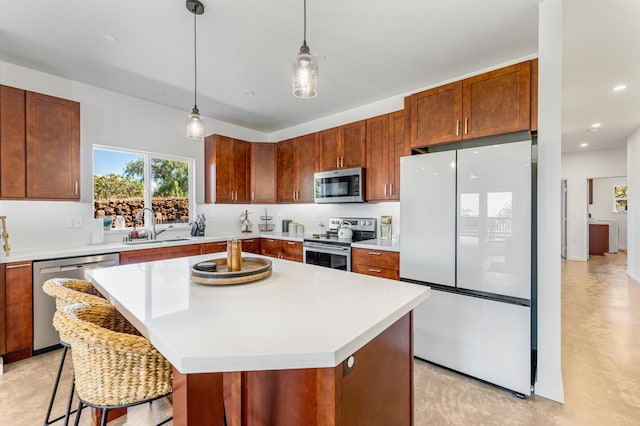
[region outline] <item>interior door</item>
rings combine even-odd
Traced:
[[[529,141],[519,142],[458,150],[457,175],[457,284],[458,288],[480,291],[505,296],[530,299],[531,245],[531,145]]]

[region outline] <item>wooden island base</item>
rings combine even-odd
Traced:
[[[412,311],[403,317],[355,353],[353,366],[349,368],[346,360],[334,368],[319,368],[221,373],[185,374],[173,370],[173,425],[223,425],[223,413],[225,409],[228,426],[297,425],[320,425],[343,426],[361,424],[370,426],[413,425],[413,364]],[[220,402],[224,399],[224,408]]]

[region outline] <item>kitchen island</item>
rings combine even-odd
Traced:
[[[347,425],[352,424],[412,424],[413,349],[412,344],[412,309],[429,296],[427,287],[275,259],[271,277],[254,283],[230,286],[206,286],[190,282],[191,265],[205,260],[224,257],[226,253],[205,255],[87,271],[87,277],[154,345],[174,367],[174,424],[222,424],[223,401],[229,425],[306,424]]]

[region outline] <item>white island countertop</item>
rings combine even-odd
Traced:
[[[269,278],[252,283],[228,286],[206,286],[191,282],[190,271],[193,264],[209,259],[225,257],[225,252],[207,255],[128,265],[87,271],[87,276],[182,374],[212,372],[334,367],[405,315],[430,295],[429,287],[272,258],[273,273]]]
[[[357,242],[352,243],[351,246],[352,248],[375,249],[386,251],[400,252],[399,240],[375,239],[370,240],[365,240]]]

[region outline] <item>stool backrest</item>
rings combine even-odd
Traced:
[[[53,322],[54,326],[71,346],[74,366],[76,389],[80,398],[91,405],[104,406],[120,406],[148,400],[171,393],[171,379],[172,369],[169,363],[146,338],[142,337],[136,329],[111,304],[73,304],[56,312]]]
[[[46,281],[43,285],[44,292],[55,298],[57,310],[60,310],[72,304],[79,303],[94,304],[110,304],[95,288],[89,281],[64,278],[54,278]]]

